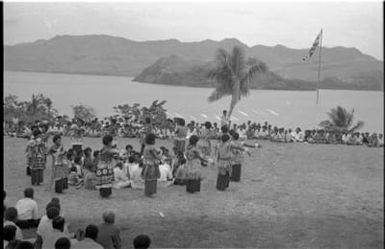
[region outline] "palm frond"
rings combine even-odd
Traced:
[[[351,128],[349,129],[349,133],[354,132],[360,129],[364,126],[364,122],[362,121],[358,121],[356,125],[355,125]]]
[[[208,98],[209,103],[210,102],[213,102],[218,100],[227,95],[230,95],[230,93],[226,92],[222,92],[217,90],[216,88]]]
[[[219,67],[225,67],[229,66],[230,61],[230,57],[231,57],[229,53],[225,50],[223,48],[219,48],[217,51],[215,59],[216,63]]]

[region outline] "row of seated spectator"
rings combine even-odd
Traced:
[[[100,249],[119,249],[123,248],[120,235],[120,229],[115,224],[115,214],[111,211],[105,211],[103,214],[103,223],[98,226],[90,223],[84,230],[79,229],[74,233],[69,231],[66,221],[61,211],[60,202],[58,198],[54,198],[46,205],[46,214],[40,218],[37,217],[37,204],[33,197],[33,188],[27,188],[24,192],[24,198],[18,201],[15,207],[6,207],[4,204],[3,240],[4,249]],[[152,240],[146,235],[137,235],[133,241],[133,248],[149,248]],[[35,230],[36,236],[33,238],[24,238],[23,233],[26,229],[31,230]],[[6,197],[6,193],[4,190],[3,195],[4,202]]]

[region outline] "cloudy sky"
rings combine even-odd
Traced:
[[[118,36],[137,41],[152,40],[177,39],[181,41],[221,40],[225,38],[236,38],[249,46],[261,44],[271,46],[281,44],[291,48],[309,48],[322,27],[324,31],[323,45],[327,47],[341,46],[357,48],[363,52],[383,61],[383,24],[382,2],[287,2],[275,2],[271,3],[255,2],[205,2],[189,3],[184,2],[164,3],[158,1],[154,3],[145,2],[141,3],[128,2],[114,3],[101,2],[85,3],[68,2],[64,3],[35,3],[31,2],[25,3],[8,2],[4,4],[4,36],[5,44],[13,44],[51,38],[56,35],[69,34],[73,35],[96,34],[104,34]]]

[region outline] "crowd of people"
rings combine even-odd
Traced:
[[[218,165],[217,190],[226,190],[222,187],[223,175],[227,175],[227,181],[234,175],[238,174],[237,181],[239,181],[242,161],[245,153],[249,153],[248,148],[261,147],[257,144],[241,142],[240,135],[234,130],[229,130],[227,125],[222,126],[220,141],[212,146],[211,123],[207,122],[199,135],[188,134],[189,129],[183,119],[178,119],[174,137],[174,146],[171,151],[162,145],[158,149],[155,145],[157,137],[154,133],[153,125],[150,119],[146,119],[140,141],[141,142],[140,151],[134,151],[132,144],[127,144],[124,148],[118,149],[116,141],[112,135],[104,135],[102,139],[102,149],[94,151],[89,147],[83,148],[81,140],[74,140],[72,147],[66,150],[63,145],[61,135],[57,134],[52,136],[52,146],[48,149],[47,144],[50,136],[46,126],[33,128],[32,135],[26,147],[27,175],[31,176],[31,184],[38,186],[43,182],[44,171],[47,166],[48,157],[52,157],[51,174],[49,189],[61,193],[71,185],[77,188],[84,188],[88,190],[99,190],[101,197],[106,198],[112,194],[112,189],[129,188],[144,189],[145,196],[151,196],[156,193],[158,184],[166,186],[174,185],[185,185],[188,193],[200,192],[200,183],[202,179],[201,167],[214,164]]]
[[[111,211],[105,211],[102,215],[102,221],[99,225],[91,224],[87,225],[84,230],[79,229],[75,232],[70,232],[68,228],[68,223],[63,215],[59,199],[55,197],[45,206],[45,215],[41,217],[37,217],[38,211],[38,206],[34,198],[34,192],[33,188],[26,188],[24,191],[24,198],[19,200],[14,207],[7,207],[4,203],[3,238],[3,248],[6,249],[119,249],[123,248],[120,232],[120,228],[115,225],[115,213]],[[150,247],[151,243],[150,237],[144,234],[136,236],[133,240],[133,248],[138,249],[145,249]],[[22,231],[27,229],[34,231],[35,235],[30,238],[24,238]],[[6,193],[4,190],[3,195],[3,200],[5,204]]]
[[[302,142],[313,143],[336,144],[359,145],[366,145],[370,147],[380,147],[384,145],[384,137],[382,133],[357,132],[351,132],[320,129],[301,129],[299,126],[294,129],[274,126],[266,121],[263,124],[250,121],[246,123],[238,124],[232,124],[229,128],[238,132],[241,138],[269,140],[275,142]],[[96,119],[89,122],[85,122],[75,118],[71,121],[64,121],[58,117],[54,122],[43,124],[49,134],[58,134],[64,136],[101,137],[107,134],[114,136],[136,138],[142,137],[145,125],[145,119],[133,119],[117,118],[101,120]],[[40,121],[33,125],[28,125],[22,122],[4,122],[4,134],[9,136],[30,138],[32,134],[32,127],[40,122]],[[168,119],[168,125],[161,127],[153,122],[152,131],[158,139],[167,139],[174,138],[177,125],[178,118]],[[205,127],[205,122],[200,123],[195,121],[191,121],[186,125],[187,129],[186,137],[193,135],[200,135]],[[213,122],[211,126],[209,135],[210,139],[220,139],[223,120],[223,116],[220,122]]]
[[[83,136],[87,134],[79,124],[72,124],[68,132],[53,130],[49,124],[42,122],[36,122],[25,133],[29,140],[26,147],[26,173],[31,179],[32,186],[39,186],[43,181],[44,171],[51,160],[51,175],[48,186],[50,191],[61,193],[71,186],[77,189],[83,188],[90,191],[98,190],[102,199],[111,197],[113,189],[131,188],[144,190],[144,196],[151,197],[157,193],[158,186],[183,185],[188,193],[200,192],[202,179],[206,176],[202,173],[202,167],[217,167],[216,189],[220,192],[229,188],[231,181],[239,182],[241,178],[241,169],[246,154],[250,155],[251,149],[261,148],[260,143],[256,143],[252,139],[289,143],[293,142],[359,145],[365,144],[374,147],[384,146],[382,134],[348,133],[319,130],[302,130],[298,128],[294,130],[273,127],[266,122],[262,125],[249,122],[241,125],[231,124],[224,110],[220,125],[207,122],[199,124],[192,121],[186,125],[185,120],[181,118],[170,120],[171,130],[161,132],[151,118],[147,118],[138,127],[139,147],[136,151],[130,143],[119,149],[115,137],[121,135],[119,122],[113,122],[101,137],[101,150],[94,150],[90,147],[86,147],[82,140]],[[114,214],[110,212],[103,213],[104,222],[101,226],[89,225],[85,230],[85,237],[80,233],[70,234],[65,224],[65,220],[60,214],[60,203],[55,197],[46,207],[46,216],[38,218],[37,205],[33,198],[33,188],[27,188],[24,193],[25,197],[14,206],[5,209],[4,234],[4,242],[9,246],[3,248],[30,248],[19,246],[29,242],[21,241],[21,229],[37,227],[37,238],[34,245],[38,248],[86,248],[86,244],[94,244],[94,248],[121,248],[119,230],[114,224]],[[157,140],[165,137],[173,139],[172,149],[156,145]],[[65,148],[61,137],[66,134],[72,137],[72,147]],[[142,243],[149,241],[148,237],[142,236],[137,239]],[[49,139],[53,145],[48,148]]]

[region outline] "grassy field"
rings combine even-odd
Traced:
[[[253,152],[244,164],[241,183],[231,183],[229,190],[225,192],[215,190],[216,168],[204,168],[205,179],[203,180],[201,193],[187,194],[183,186],[173,186],[158,190],[158,194],[152,198],[146,198],[142,191],[129,189],[115,190],[112,198],[108,200],[100,199],[98,191],[77,190],[71,187],[63,194],[55,194],[47,191],[47,181],[50,175],[50,169],[45,170],[45,183],[39,187],[35,187],[35,198],[39,206],[39,213],[43,216],[45,206],[53,196],[60,198],[65,218],[70,224],[70,230],[82,228],[91,223],[100,224],[102,212],[107,209],[115,211],[117,215],[117,224],[121,229],[124,248],[132,248],[132,241],[135,236],[142,233],[148,234],[153,239],[152,247],[237,248],[245,247],[258,248],[383,248],[384,238],[383,212],[384,208],[383,188],[384,180],[384,157],[383,148],[369,148],[362,146],[289,144],[280,144],[262,141],[263,148]],[[25,175],[25,148],[26,140],[14,138],[4,137],[4,187],[7,192],[6,205],[13,206],[23,195],[23,188],[31,186],[30,178]],[[87,138],[84,143],[95,149],[101,149],[101,138]],[[138,141],[131,139],[118,139],[119,145],[133,144],[135,149],[139,149]],[[156,146],[165,145],[171,146],[169,141],[158,141]],[[65,137],[64,142],[69,148],[69,139]],[[160,216],[159,212],[163,213],[164,217]]]

